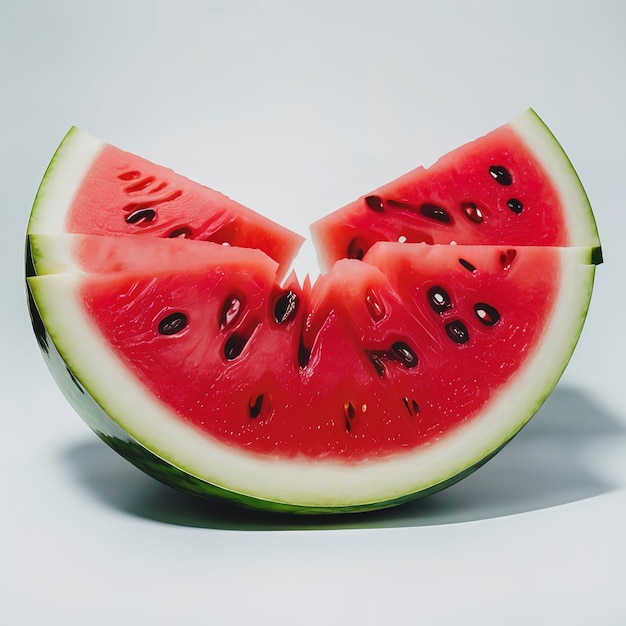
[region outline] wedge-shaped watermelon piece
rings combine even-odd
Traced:
[[[303,241],[302,237],[275,223],[218,192],[190,180],[169,169],[105,143],[74,127],[68,132],[50,163],[35,200],[28,226],[28,234],[47,234],[78,233],[100,235],[134,235],[151,237],[195,239],[240,247],[259,248],[280,264],[282,275],[286,272]]]
[[[62,235],[28,235],[29,246],[27,276],[66,273],[150,272],[159,268],[183,273],[194,267],[233,262],[238,262],[242,265],[260,263],[266,265],[274,274],[279,272],[279,265],[260,250],[252,248],[237,248],[199,240],[167,239],[128,236],[112,237],[93,235],[66,234]]]
[[[449,154],[429,169],[418,169],[317,222],[312,228],[328,271],[313,283],[285,273],[302,239],[224,197],[72,129],[52,161],[33,208],[27,240],[28,294],[34,329],[53,375],[75,409],[108,444],[152,476],[184,491],[266,509],[311,513],[369,510],[435,492],[471,473],[505,445],[535,412],[557,382],[575,348],[590,300],[596,263],[602,261],[597,230],[584,190],[559,145],[531,110],[513,122]]]
[[[411,242],[473,244],[576,246],[595,248],[595,262],[601,261],[600,245],[594,217],[586,194],[567,156],[555,138],[533,110],[528,110],[509,123],[474,141],[442,157],[429,168],[420,167],[373,191],[313,224],[311,228],[322,266],[326,268],[342,257],[361,258],[373,243],[380,240]]]
[[[364,261],[341,260],[308,291],[276,282],[276,263],[252,250],[244,263],[235,256],[200,264],[193,257],[185,274],[154,261],[151,270],[48,274],[28,279],[47,334],[42,343],[61,356],[54,373],[75,407],[108,442],[158,478],[175,485],[184,477],[187,490],[212,495],[219,489],[248,504],[299,510],[358,510],[385,505],[440,488],[465,475],[507,442],[535,411],[559,378],[580,332],[591,291],[594,269],[588,248],[435,246],[381,243],[373,247]],[[104,239],[114,248],[134,245],[129,238]],[[485,355],[498,354],[497,364]]]

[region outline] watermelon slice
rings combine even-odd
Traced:
[[[420,167],[394,181],[375,190],[313,224],[311,228],[322,267],[330,267],[334,261],[344,257],[361,258],[375,241],[384,241],[471,244],[582,246],[595,248],[596,262],[601,262],[599,237],[587,196],[568,158],[555,138],[533,110],[528,110],[509,123],[441,158],[430,168]]]
[[[151,237],[196,239],[225,245],[260,249],[280,264],[281,275],[285,273],[302,242],[303,238],[217,192],[185,178],[172,171],[98,140],[73,126],[67,134],[52,159],[35,200],[28,226],[28,234],[81,233],[103,235],[133,235]]]
[[[157,215],[138,228],[119,207],[129,199],[119,189],[120,172],[149,170],[138,159],[71,130],[69,142],[99,147],[86,166],[77,167],[76,147],[60,148],[38,194],[29,226],[27,272],[33,326],[54,377],[76,410],[107,443],[143,470],[167,484],[198,495],[230,499],[247,506],[295,512],[342,512],[381,508],[436,491],[468,475],[504,446],[536,411],[558,381],[576,345],[590,300],[596,263],[601,260],[599,240],[588,201],[571,166],[533,111],[514,122],[448,155],[431,168],[416,171],[315,223],[313,230],[329,270],[312,284],[285,274],[301,238],[225,199],[221,205],[175,206],[170,220],[160,204]],[[227,245],[198,225],[238,223]],[[175,224],[190,229],[183,236],[169,237]],[[523,206],[521,212],[508,207],[513,194]],[[182,185],[172,172],[167,186]]]

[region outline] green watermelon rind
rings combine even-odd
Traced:
[[[563,204],[567,211],[567,226],[569,230],[569,246],[590,247],[594,249],[593,263],[598,264],[602,262],[600,241],[596,221],[588,196],[570,159],[560,143],[546,124],[533,109],[529,109],[520,114],[510,122],[511,126],[531,151],[558,190]]]
[[[541,166],[546,177],[551,180],[562,202],[564,213],[562,221],[568,229],[567,246],[593,248],[593,264],[602,264],[602,250],[594,214],[586,192],[578,175],[563,147],[546,124],[533,109],[529,108],[518,115],[505,126],[514,132]],[[324,238],[327,234],[328,225],[345,214],[349,222],[355,203],[351,203],[312,224],[310,230],[320,265],[324,270],[328,270],[335,260],[333,251],[325,247]],[[401,182],[408,184],[417,168],[371,192],[359,200],[358,204],[362,207],[364,198],[368,195],[386,193]],[[440,158],[444,160],[454,154],[454,150]],[[479,142],[484,138],[479,138],[468,145]]]
[[[333,487],[338,467],[328,463],[328,478],[313,491],[303,481],[304,488],[299,492],[297,483],[287,494],[271,481],[254,487],[229,483],[230,467],[220,470],[219,475],[198,469],[197,459],[188,459],[183,449],[173,453],[164,439],[155,443],[152,434],[129,423],[124,414],[133,414],[133,407],[111,407],[109,391],[98,386],[98,371],[88,375],[89,355],[76,356],[76,347],[67,342],[69,328],[49,323],[48,312],[63,305],[41,289],[41,278],[28,278],[29,304],[35,333],[53,376],[73,407],[102,439],[123,456],[151,476],[182,491],[211,498],[231,500],[245,506],[267,510],[306,513],[341,513],[379,509],[439,491],[473,472],[505,446],[534,414],[555,386],[570,359],[581,332],[591,296],[594,274],[593,265],[602,261],[596,223],[586,194],[570,161],[559,142],[531,108],[512,123],[559,189],[567,208],[566,220],[571,230],[572,245],[581,248],[568,248],[585,268],[583,275],[572,277],[563,305],[571,308],[554,317],[546,334],[550,339],[518,375],[514,395],[503,393],[497,402],[500,415],[515,414],[515,419],[507,419],[507,425],[472,447],[473,454],[457,457],[427,479],[415,481],[408,487],[406,481],[389,479],[385,474],[393,461],[376,463],[375,475],[383,478],[383,488],[366,493],[345,489],[338,494],[325,495],[324,486]],[[104,143],[72,128],[56,151],[39,188],[28,225],[28,233],[64,233],[63,221],[77,188]],[[298,463],[288,463],[276,476],[287,477]],[[35,275],[34,265],[27,255],[27,277]],[[215,442],[210,442],[205,450],[211,449]]]
[[[67,312],[68,292],[62,293],[57,289],[59,282],[49,282],[50,277],[36,277],[28,280],[33,297],[33,324],[39,327],[40,345],[47,345],[45,353],[54,376],[76,410],[105,441],[133,463],[161,481],[196,495],[232,499],[248,507],[309,513],[361,511],[385,507],[440,490],[472,472],[502,448],[536,412],[556,384],[569,360],[579,337],[591,296],[594,272],[591,249],[562,249],[564,257],[571,257],[568,266],[578,268],[562,284],[563,293],[545,336],[552,338],[540,346],[534,358],[519,372],[517,382],[510,385],[514,392],[504,393],[496,401],[495,418],[486,421],[487,429],[463,428],[451,437],[453,445],[447,448],[438,443],[431,448],[444,451],[430,456],[427,477],[414,476],[407,482],[406,475],[420,460],[423,451],[407,453],[398,466],[396,458],[347,467],[321,461],[301,465],[296,461],[287,462],[274,471],[264,463],[230,450],[190,429],[179,445],[171,445],[178,435],[170,437],[159,421],[154,431],[135,417],[147,407],[116,402],[112,390],[126,398],[136,397],[137,387],[125,385],[126,372],[105,386],[108,356],[81,332],[79,322]],[[151,403],[147,403],[152,417],[163,411]],[[63,274],[60,281],[74,280]],[[88,353],[80,346],[89,346]]]
[[[65,232],[65,220],[75,194],[80,185],[99,153],[106,146],[104,142],[87,134],[73,125],[66,134],[54,154],[45,172],[34,201],[27,227],[27,234],[40,234],[61,233]]]

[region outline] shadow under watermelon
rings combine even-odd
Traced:
[[[385,528],[453,524],[517,514],[562,505],[600,495],[621,486],[610,482],[592,467],[590,461],[597,443],[626,434],[626,428],[584,393],[571,388],[558,386],[534,418],[503,450],[484,466],[464,480],[437,494],[390,509],[366,513],[323,516],[299,516],[284,514],[268,514],[240,509],[231,505],[206,501],[177,492],[144,474],[96,439],[65,450],[63,457],[77,482],[103,504],[136,516],[167,524],[213,529],[259,531],[358,528]]]

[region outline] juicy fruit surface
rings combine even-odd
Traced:
[[[46,206],[48,189],[43,184],[36,201],[28,232],[35,234],[57,234],[61,232],[116,236],[127,235],[151,237],[196,239],[231,246],[260,249],[280,264],[282,273],[286,271],[302,242],[303,238],[216,191],[192,181],[166,168],[107,144],[97,145],[86,158],[91,160],[88,170],[77,188],[67,200],[67,206]],[[84,145],[95,141],[77,129],[71,129],[58,151],[60,158],[66,150],[79,156]],[[51,232],[37,220],[38,212],[59,211],[63,213],[57,223],[57,232]]]
[[[566,256],[556,248],[528,247],[515,248],[379,243],[368,254],[364,262],[341,260],[305,294],[294,279],[281,287],[275,280],[275,266],[264,255],[244,254],[209,258],[194,269],[192,253],[186,273],[173,272],[167,263],[147,270],[87,274],[81,283],[79,296],[86,312],[135,377],[184,420],[220,440],[254,452],[284,457],[355,458],[383,456],[435,440],[474,416],[524,363],[538,342],[552,313],[552,294]],[[111,248],[134,247],[127,239],[111,241]],[[484,355],[498,354],[497,366]]]
[[[528,150],[526,142],[513,125],[509,123],[443,157],[427,169],[421,167],[374,191],[313,224],[311,230],[319,245],[321,259],[327,268],[340,258],[361,258],[375,241],[390,241],[471,244],[568,246],[573,245],[598,245],[597,236],[590,227],[586,242],[574,241],[568,225],[568,208],[553,180],[535,154]],[[566,170],[571,167],[563,153],[560,165]],[[589,205],[584,193],[579,191],[577,201]],[[578,183],[572,169],[573,183]],[[525,115],[531,119],[533,114],[529,112]]]
[[[67,234],[63,235],[30,235],[28,239],[32,269],[28,275],[40,275],[77,272],[84,273],[108,273],[141,272],[148,273],[156,271],[187,272],[195,267],[218,266],[223,263],[238,267],[245,267],[252,271],[258,266],[264,267],[274,275],[278,272],[278,264],[256,248],[236,248],[197,240],[167,239],[125,236],[113,237],[90,235]]]
[[[59,150],[38,195],[29,226],[29,279],[36,332],[54,343],[70,377],[55,374],[78,411],[117,450],[133,449],[131,460],[163,480],[184,475],[190,491],[210,493],[221,488],[258,502],[273,501],[288,507],[372,507],[450,484],[479,466],[520,429],[556,383],[574,348],[591,295],[597,234],[585,194],[568,162],[556,173],[547,170],[513,126],[507,125],[441,159],[433,168],[416,170],[317,222],[312,229],[330,270],[313,284],[283,277],[302,239],[221,195],[153,164],[72,131]],[[75,164],[86,145],[91,155],[74,185],[67,184],[69,152]],[[121,426],[131,445],[117,446]],[[103,408],[116,425],[103,427]],[[563,199],[576,198],[573,211]]]

